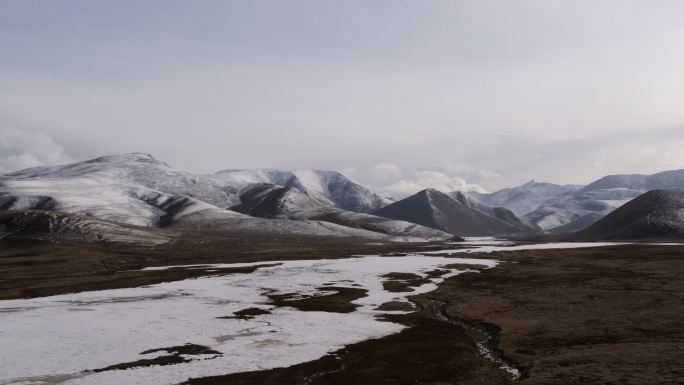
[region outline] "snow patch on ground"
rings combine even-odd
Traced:
[[[261,268],[252,273],[193,279],[135,288],[89,292],[32,299],[0,301],[0,346],[21,348],[0,350],[0,384],[32,384],[49,383],[82,384],[174,384],[190,378],[286,366],[315,359],[349,344],[398,332],[404,326],[375,319],[377,315],[388,313],[374,309],[386,301],[406,301],[407,295],[432,291],[443,278],[433,280],[409,293],[394,293],[383,290],[381,275],[391,272],[409,272],[424,276],[429,271],[451,263],[493,266],[497,263],[491,260],[418,256],[392,257],[369,257],[330,260],[284,261],[275,266]],[[273,308],[264,294],[268,291],[278,293],[321,294],[317,289],[326,284],[342,287],[358,287],[368,290],[368,295],[355,301],[360,307],[352,313],[306,312],[287,307]],[[85,371],[152,357],[140,353],[150,349],[182,345],[187,343],[207,346],[224,354],[214,359],[197,359],[186,363],[93,373]],[[249,307],[269,309],[271,314],[260,315],[250,320],[219,319]],[[210,265],[217,267],[257,265],[263,263]],[[461,272],[451,269],[449,276]]]

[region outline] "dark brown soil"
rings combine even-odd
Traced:
[[[146,350],[140,354],[148,354],[163,351],[169,353],[175,354],[192,355],[215,354],[223,354],[208,347],[202,345],[192,344],[188,344],[177,346],[161,348]]]
[[[427,271],[426,273],[427,277],[432,278],[437,278],[442,276],[450,272],[449,270],[439,269],[434,269],[436,270]]]
[[[378,306],[376,310],[385,311],[411,311],[415,310],[415,305],[408,302],[390,301],[391,302],[386,302]]]
[[[266,295],[271,301],[273,305],[281,307],[283,306],[292,307],[302,311],[320,311],[342,313],[349,313],[354,311],[359,305],[353,304],[352,301],[364,297],[368,294],[366,289],[344,287],[329,287],[325,287],[317,288],[318,291],[327,292],[331,292],[331,294],[304,297],[300,299],[298,294],[274,294],[266,293]]]
[[[463,270],[481,270],[487,268],[487,266],[485,265],[473,264],[467,264],[455,263],[453,264],[449,264],[444,266],[445,268]]]
[[[191,359],[182,357],[181,355],[202,355],[207,354],[220,355],[223,353],[211,349],[205,346],[193,344],[186,344],[184,345],[156,349],[152,349],[139,353],[142,354],[148,354],[163,351],[169,353],[169,355],[161,356],[150,359],[143,359],[132,362],[117,364],[93,370],[93,372],[99,372],[115,370],[124,370],[138,367],[157,366],[172,365],[191,361]]]
[[[269,310],[257,308],[245,308],[247,309],[240,310],[233,313],[233,316],[228,316],[218,317],[216,318],[223,319],[238,319],[245,320],[252,319],[255,317],[260,315],[271,314]]]
[[[412,292],[414,287],[417,287],[430,282],[430,278],[425,278],[413,273],[406,273],[393,272],[382,275],[381,277],[386,279],[383,283],[383,288],[390,292]]]
[[[478,274],[466,273],[447,280],[437,291],[427,294],[433,298],[448,302],[447,313],[452,317],[467,320],[482,320],[500,327],[500,346],[506,356],[527,368],[523,384],[682,384],[684,374],[684,247],[630,245],[618,247],[497,253],[495,257],[508,262]]]
[[[156,366],[160,366],[173,365],[183,363],[191,361],[190,360],[181,356],[176,354],[157,357],[150,359],[143,359],[131,362],[123,363],[112,365],[102,368],[92,370],[92,372],[100,372],[118,370],[123,370],[142,367]]]

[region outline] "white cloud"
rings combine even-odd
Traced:
[[[434,188],[440,191],[446,192],[457,191],[470,191],[487,192],[479,185],[470,183],[460,176],[454,175],[451,171],[428,170],[403,170],[399,165],[388,163],[380,163],[362,172],[358,170],[355,175],[361,182],[377,192],[400,199],[418,192],[427,188]]]
[[[410,177],[400,180],[385,187],[387,192],[398,197],[410,195],[427,188],[434,188],[442,192],[461,191],[471,191],[486,192],[482,187],[477,185],[466,182],[463,178],[456,176],[451,176],[439,171],[427,170],[414,171]]]
[[[20,129],[12,127],[0,126],[0,173],[5,173],[35,166],[60,164],[65,163],[72,162],[73,158],[68,155],[62,146],[61,146],[50,136],[44,132],[35,130],[24,129]]]

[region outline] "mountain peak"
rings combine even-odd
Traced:
[[[375,214],[389,218],[408,221],[437,229],[461,236],[493,236],[532,233],[531,229],[509,223],[501,219],[487,214],[462,203],[443,193],[433,188],[429,188],[421,191],[411,196],[387,206],[375,212]]]
[[[418,193],[420,194],[421,193],[427,195],[427,196],[445,194],[440,191],[434,188],[427,188]]]
[[[165,166],[170,167],[167,163],[159,160],[149,153],[139,152],[129,152],[131,153],[113,154],[100,157],[83,162],[81,163],[122,163],[135,162],[156,164]]]

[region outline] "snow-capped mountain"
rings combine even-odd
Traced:
[[[258,188],[249,180],[238,181],[223,172],[223,177],[215,178],[193,174],[177,170],[147,154],[132,153],[107,156],[83,162],[60,166],[30,168],[0,176],[0,210],[40,210],[44,212],[30,223],[56,223],[65,228],[63,234],[77,234],[74,228],[85,229],[80,236],[94,240],[101,236],[99,230],[112,224],[157,227],[172,227],[181,231],[213,230],[265,235],[272,234],[295,234],[317,236],[348,237],[393,241],[425,241],[411,234],[392,235],[364,229],[360,226],[346,226],[332,221],[263,219],[252,217],[227,209],[241,203],[240,194]],[[341,205],[348,205],[357,209],[381,204],[382,199],[361,186],[333,172],[312,172],[317,178],[303,178],[309,173],[303,172],[296,178],[277,180],[285,184],[294,183],[310,190],[316,197],[312,200],[305,191],[306,198],[299,209],[309,211],[303,204],[314,201],[327,210],[333,209],[333,197]],[[72,214],[68,219],[57,221],[44,211]],[[349,199],[342,199],[346,191],[350,194]],[[88,216],[102,221],[88,221]]]
[[[597,219],[608,214],[616,208],[629,200],[599,200],[580,195],[573,195],[568,197],[551,199],[545,202],[535,210],[525,215],[523,219],[536,224],[541,228],[550,232],[554,232],[559,231],[553,229],[572,228],[581,228],[581,223],[590,224],[591,218]]]
[[[648,190],[660,188],[684,187],[684,170],[667,171],[652,175],[613,175],[604,177],[584,187],[533,182],[488,194],[452,192],[450,197],[431,188],[395,204],[337,172],[316,170],[227,170],[208,175],[198,175],[178,170],[144,152],[107,156],[68,165],[30,168],[0,176],[0,210],[42,210],[80,215],[118,224],[154,227],[180,226],[187,229],[202,226],[253,232],[295,233],[332,236],[348,236],[376,239],[446,239],[443,230],[455,235],[525,235],[544,231],[562,233],[581,230]],[[75,217],[59,222],[66,225],[85,222]],[[90,228],[105,228],[104,224],[93,224]],[[378,213],[381,218],[368,213]]]
[[[684,188],[684,170],[673,170],[650,175],[611,175],[601,178],[578,190],[568,197],[550,199],[544,202],[535,210],[525,215],[526,219],[553,233],[558,233],[581,230],[640,195],[650,190],[668,188]]]
[[[453,239],[453,235],[442,231],[409,222],[380,217],[368,214],[342,210],[308,195],[297,188],[263,184],[254,184],[242,191],[241,198],[242,203],[230,209],[249,215],[265,218],[298,219],[318,220],[348,227],[376,232],[393,236],[438,241]]]
[[[585,186],[559,185],[548,183],[530,182],[517,187],[503,189],[489,194],[463,193],[468,197],[482,202],[490,206],[500,206],[511,210],[526,222],[533,224],[546,231],[553,233],[562,233],[581,230],[638,196],[652,189],[684,187],[684,170],[673,170],[650,175],[610,175],[599,179]]]
[[[238,192],[243,188],[253,184],[263,183],[297,188],[312,197],[344,210],[358,212],[369,212],[380,208],[392,202],[390,198],[384,197],[374,193],[365,187],[353,181],[339,172],[319,170],[279,170],[267,169],[265,170],[226,170],[218,172],[210,176],[216,181],[232,191]]]
[[[232,205],[236,201],[222,187],[212,180],[177,170],[147,154],[134,153],[128,154],[107,156],[83,162],[60,166],[30,168],[0,176],[0,209],[40,209],[87,215],[102,219],[140,226],[163,226],[191,213],[202,211],[214,211],[218,214],[228,216],[238,216],[242,215],[221,209]]]
[[[584,230],[571,235],[572,239],[585,240],[620,239],[679,238],[684,237],[684,189],[670,189],[668,190],[652,190],[640,196],[617,209]]]
[[[449,232],[456,235],[465,236],[496,236],[533,234],[530,228],[517,226],[464,205],[445,194],[434,189],[426,189],[414,195],[380,209],[373,214],[394,219],[407,221]]]

